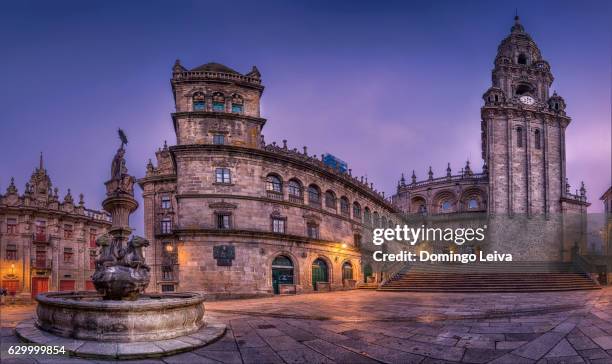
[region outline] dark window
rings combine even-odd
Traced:
[[[310,238],[315,239],[319,239],[319,228],[318,224],[314,223],[307,223],[307,236]]]
[[[161,220],[160,225],[161,223],[160,229],[161,227],[161,234],[170,234],[172,231],[172,222],[169,218],[165,218]]]
[[[327,191],[325,194],[325,205],[327,208],[336,209],[336,199],[335,194],[331,191]]]
[[[226,168],[216,168],[215,172],[216,178],[216,183],[230,184],[231,182],[231,174],[230,169]]]
[[[234,94],[232,98],[232,113],[237,113],[241,114],[243,111],[243,105],[244,103],[242,98],[240,95]]]
[[[64,227],[64,238],[67,239],[72,239],[73,235],[73,229],[72,225],[69,224],[65,224]]]
[[[216,215],[217,219],[217,228],[220,229],[231,229],[231,214],[227,213],[221,213]]]
[[[527,56],[524,54],[520,54],[518,57],[518,64],[521,64],[526,65],[527,63]]]
[[[90,229],[89,238],[89,246],[92,248],[96,248],[96,247],[97,229]]]
[[[420,206],[419,204],[418,212],[422,215],[428,214],[427,213],[427,208],[425,204],[421,204]]]
[[[175,289],[174,285],[170,284],[162,284],[161,287],[162,292],[174,292],[175,290]]]
[[[7,218],[6,222],[7,226],[7,234],[17,234],[17,219],[13,218]]]
[[[496,95],[494,96],[495,102],[499,102],[499,98],[498,95]]]
[[[298,203],[303,203],[302,190],[301,185],[298,181],[294,180],[290,180],[288,183],[288,191],[289,199],[291,202]]]
[[[170,196],[168,195],[162,195],[161,200],[161,208],[164,209],[170,209],[171,207],[171,203]]]
[[[341,197],[340,202],[340,211],[342,215],[348,217],[350,214],[349,206],[349,202],[347,198],[345,197]]]
[[[224,112],[225,110],[225,98],[222,93],[218,93],[213,94],[213,104],[212,102],[213,111],[218,112]]]
[[[224,135],[222,134],[216,134],[214,135],[213,136],[213,144],[217,145],[221,145],[225,144],[224,137]]]
[[[6,251],[6,260],[17,260],[17,249],[15,244],[7,244]]]
[[[370,226],[372,224],[371,213],[369,208],[367,206],[364,211],[364,224],[365,222],[366,226]]]
[[[74,255],[72,248],[66,247],[64,249],[63,259],[64,263],[73,263],[73,259]]]
[[[267,191],[271,191],[279,193],[282,193],[282,183],[279,177],[278,177],[274,175],[268,175],[266,179],[266,189]]]
[[[477,209],[479,205],[477,200],[473,198],[469,200],[467,206],[468,204],[468,209]]]
[[[517,147],[523,147],[523,129],[520,127],[516,129],[517,141]]]
[[[193,110],[196,111],[200,111],[205,110],[205,97],[203,93],[199,92],[198,92],[194,94],[193,99]]]
[[[169,281],[175,280],[174,279],[174,274],[172,267],[168,266],[164,266],[163,268],[162,266],[162,280]]]
[[[530,93],[531,89],[530,85],[522,84],[517,86],[516,93],[518,95],[522,95]]]
[[[309,200],[308,202],[310,206],[319,207],[321,207],[321,202],[320,191],[318,187],[314,185],[312,185],[308,187],[308,196]]]
[[[354,202],[353,205],[353,218],[361,221],[361,208],[358,202]]]
[[[361,247],[362,242],[362,238],[360,234],[354,234],[354,246],[358,248]]]
[[[541,149],[541,139],[540,130],[538,129],[536,129],[534,133],[534,137],[535,149]]]
[[[284,218],[274,217],[271,220],[272,227],[272,231],[276,233],[285,233],[285,225],[286,221]]]
[[[375,228],[379,228],[380,226],[380,221],[378,212],[374,212],[373,215],[373,227]]]

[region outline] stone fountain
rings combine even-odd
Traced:
[[[129,217],[139,206],[134,197],[134,177],[128,174],[124,159],[127,139],[123,131],[119,130],[121,145],[112,161],[110,180],[106,182],[106,198],[101,205],[111,214],[112,225],[107,234],[101,236],[95,241],[100,251],[92,278],[97,292],[49,292],[40,294],[35,298],[38,303],[36,319],[24,321],[16,327],[16,333],[24,341],[44,345],[64,346],[66,352],[76,356],[111,359],[131,359],[163,356],[190,350],[206,345],[225,334],[225,325],[204,323],[204,298],[201,294],[186,292],[182,293],[144,294],[150,280],[150,267],[146,264],[143,249],[150,243],[140,236],[131,236],[132,230],[129,226]]]

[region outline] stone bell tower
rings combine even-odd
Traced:
[[[543,59],[539,48],[521,24],[517,15],[509,36],[504,39],[499,46],[492,73],[492,85],[483,95],[485,104],[481,110],[482,124],[482,154],[489,168],[490,180],[489,196],[490,213],[494,214],[534,216],[561,213],[560,201],[565,191],[565,131],[571,120],[565,113],[565,102],[556,93],[549,97],[549,90],[554,79],[547,61]]]
[[[171,80],[176,110],[172,115],[178,145],[193,144],[209,144],[242,146],[252,148],[260,148],[261,131],[266,120],[260,117],[260,99],[264,88],[261,84],[261,76],[256,67],[244,75],[226,66],[216,63],[210,63],[188,70],[177,60],[174,66]]]

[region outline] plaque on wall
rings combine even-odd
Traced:
[[[235,257],[235,250],[234,246],[230,245],[221,245],[213,247],[213,257],[217,262],[217,266],[232,266],[232,261]]]

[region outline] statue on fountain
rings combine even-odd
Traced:
[[[96,262],[95,272],[92,277],[96,290],[109,300],[136,300],[140,294],[144,292],[149,283],[150,278],[149,274],[150,268],[145,262],[143,248],[150,244],[147,240],[138,236],[133,236],[129,239],[132,231],[129,225],[129,215],[139,206],[133,196],[134,177],[127,173],[125,158],[125,146],[128,142],[125,133],[119,128],[119,136],[121,144],[112,161],[111,168],[111,179],[106,182],[107,192],[107,197],[103,202],[104,208],[112,214],[112,226],[107,234],[98,237],[96,244],[99,248],[99,256]]]

